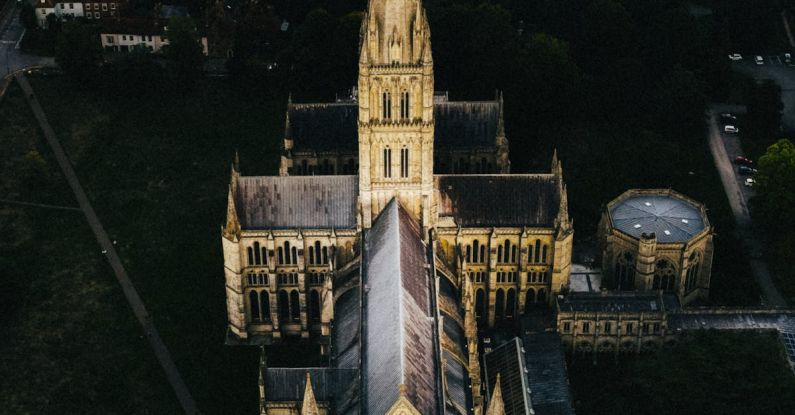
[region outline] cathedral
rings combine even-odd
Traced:
[[[370,0],[361,28],[358,85],[351,100],[328,103],[288,103],[279,176],[243,176],[237,161],[232,166],[226,219],[222,231],[228,324],[227,344],[268,346],[292,340],[315,344],[329,365],[311,368],[270,368],[264,355],[260,365],[260,414],[478,414],[533,413],[524,381],[520,363],[510,361],[525,352],[519,340],[504,347],[509,364],[495,354],[480,356],[478,331],[510,323],[536,308],[554,308],[560,295],[568,292],[571,272],[573,232],[561,162],[553,155],[549,173],[511,175],[501,93],[491,101],[451,102],[446,93],[435,91],[430,29],[421,0]],[[643,290],[673,284],[650,276],[631,281]],[[682,234],[681,241],[694,236],[711,243],[711,230]],[[699,296],[699,284],[687,282],[688,295]],[[605,248],[605,257],[612,261],[612,250]],[[604,229],[620,222],[605,221]],[[631,248],[632,237],[621,242]],[[689,245],[681,255],[691,255]]]

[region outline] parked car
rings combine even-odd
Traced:
[[[724,132],[727,133],[735,134],[739,132],[739,129],[736,127],[732,125],[726,125],[724,128]]]
[[[742,56],[739,53],[729,54],[729,59],[733,61],[738,61],[742,60]]]
[[[730,113],[721,113],[720,116],[723,120],[728,121],[732,121],[737,119],[738,118],[734,115]]]
[[[753,164],[752,160],[749,159],[743,156],[738,156],[734,158],[734,163],[739,165],[752,166]]]
[[[790,53],[786,53],[782,56],[784,56],[784,61],[786,64],[790,64],[791,62],[791,55]]]
[[[747,166],[740,166],[738,169],[739,173],[743,175],[752,175],[758,172],[757,171],[757,170]]]
[[[749,187],[753,187],[756,183],[755,179],[751,177],[747,177],[744,183],[745,186]]]
[[[756,56],[755,59],[755,63],[758,65],[760,65],[764,64],[764,58],[763,60],[762,56]]]

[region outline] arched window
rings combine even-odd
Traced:
[[[409,149],[405,148],[404,148],[402,149],[401,150],[401,178],[408,178],[409,176]]]
[[[478,239],[473,241],[472,250],[472,262],[474,263],[478,263],[480,262],[479,257],[479,243]]]
[[[324,246],[323,248],[322,246],[322,264],[327,264],[329,263],[328,256],[328,247]]]
[[[504,247],[503,258],[506,263],[510,262],[510,255],[509,257],[510,249],[510,245],[511,247],[510,241],[506,239],[504,243]]]
[[[525,313],[527,313],[531,310],[532,306],[532,305],[536,300],[535,296],[535,292],[533,289],[529,289],[526,293],[525,302]]]
[[[653,284],[653,290],[661,289],[667,291],[673,291],[675,287],[676,273],[674,265],[669,261],[665,259],[661,259],[656,263]]]
[[[391,149],[387,147],[383,149],[383,178],[391,178]]]
[[[484,290],[479,288],[476,293],[476,303],[475,307],[476,317],[480,318],[485,315],[485,311]]]
[[[284,264],[284,251],[282,247],[279,247],[278,250],[278,263],[280,264]]]
[[[316,262],[313,262],[317,264],[322,264],[326,261],[322,261],[321,254],[321,245],[320,241],[316,241],[314,245],[314,247],[316,254]],[[325,250],[325,248],[322,249]]]
[[[544,245],[542,249],[542,263],[546,263],[547,261],[547,257],[548,245]]]
[[[251,315],[251,321],[260,321],[260,315],[259,300],[258,295],[256,291],[250,291],[249,296],[249,300]]]
[[[499,289],[496,291],[495,308],[495,316],[498,321],[503,320],[505,316],[505,295],[503,289]]]
[[[247,250],[248,264],[250,265],[254,265],[254,260],[253,249],[252,247],[248,247]]]
[[[288,294],[285,290],[280,290],[278,296],[278,302],[279,316],[282,322],[285,323],[287,322],[290,316],[290,310]]]
[[[538,291],[537,301],[540,303],[544,303],[546,300],[546,289],[542,288],[541,287]]]
[[[310,246],[308,250],[309,262],[310,264],[314,264],[315,262],[315,248],[311,246]]]
[[[297,290],[292,290],[290,293],[290,315],[293,321],[297,321],[300,320],[300,307],[299,294]]]
[[[382,95],[382,105],[383,113],[382,111],[383,118],[388,120],[391,119],[391,95],[389,91],[385,91]]]
[[[515,245],[511,247],[511,262],[514,263],[516,262],[517,246],[515,246]]]
[[[401,119],[406,119],[410,118],[410,109],[409,92],[403,91],[401,94],[400,102],[401,112]]]
[[[486,245],[481,245],[480,248],[480,255],[479,260],[480,258],[480,263],[482,263],[486,261]]]
[[[688,268],[686,277],[685,292],[690,292],[696,287],[699,275],[700,265],[700,257],[698,253],[695,252],[691,254],[688,260]]]
[[[635,264],[634,256],[629,252],[624,252],[623,254],[619,255],[616,261],[615,272],[616,286],[621,290],[634,290]]]
[[[317,290],[311,290],[310,301],[310,317],[312,321],[319,321],[321,312],[320,307],[320,299],[319,294]]]
[[[465,259],[468,263],[471,262],[472,262],[471,247],[470,245],[467,245],[465,249]]]
[[[261,255],[260,246],[259,242],[254,242],[254,263],[257,264],[261,264]]]
[[[514,317],[514,311],[516,307],[516,294],[514,289],[507,289],[506,312],[506,317],[510,319]]]
[[[263,246],[261,248],[262,261],[261,263],[265,265],[267,265],[268,261],[267,247]]]
[[[536,263],[540,262],[541,241],[540,240],[536,240],[535,243],[535,251],[534,262]]]
[[[292,263],[293,264],[297,264],[297,249],[296,247],[292,247],[291,249],[291,253],[292,259],[291,257]]]
[[[290,243],[287,241],[285,241],[284,244],[285,262],[283,263],[288,264],[290,264],[291,263],[290,258]]]
[[[270,312],[270,308],[269,293],[266,291],[262,291],[259,293],[260,297],[261,311],[263,321],[271,321]]]

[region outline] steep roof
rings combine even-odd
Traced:
[[[528,226],[553,227],[560,205],[559,177],[552,174],[523,174],[519,175],[435,175],[435,186],[439,193],[439,217],[452,217],[459,226]]]
[[[356,204],[358,193],[358,176],[256,176],[246,177],[238,177],[235,193],[235,204],[242,229],[318,228],[348,229],[357,227]]]
[[[359,277],[358,272],[353,272],[335,281],[335,290],[343,291],[336,300],[334,304],[334,314],[332,334],[332,353],[335,366],[341,368],[359,368],[361,355],[360,343],[361,304],[360,300]]]
[[[500,111],[498,101],[479,101],[473,102],[459,101],[438,102],[434,103],[435,137],[434,143],[435,148],[457,150],[469,147],[494,147],[499,119]]]
[[[335,413],[342,414],[358,413],[357,408],[359,398],[358,381],[359,369],[313,368],[267,368],[263,372],[264,376],[265,400],[272,402],[303,402],[306,383],[306,373],[310,375],[315,398],[318,401],[330,403]]]
[[[364,283],[366,287],[363,372],[365,377],[366,398],[365,413],[384,414],[399,397],[399,385],[405,385],[406,397],[419,412],[425,414],[436,413],[438,393],[436,383],[437,365],[433,341],[434,331],[431,317],[431,301],[429,293],[429,279],[426,267],[426,248],[422,241],[418,225],[411,216],[393,199],[380,214],[372,227],[365,235]]]
[[[350,102],[343,103],[291,104],[288,109],[289,125],[288,138],[293,138],[293,151],[304,152],[356,152],[358,148],[358,104]]]
[[[528,415],[533,413],[531,398],[531,394],[525,372],[525,358],[521,340],[517,337],[499,346],[484,356],[487,390],[494,390],[499,375],[501,380],[502,398],[504,409],[506,415]]]
[[[289,104],[288,109],[289,126],[286,138],[292,138],[294,152],[344,152],[355,153],[358,149],[358,104],[354,102],[341,102],[339,103]],[[479,101],[475,102],[457,101],[436,101],[434,105],[435,133],[435,148],[442,149],[465,150],[469,148],[494,147],[499,119],[499,101]]]
[[[574,414],[571,401],[565,358],[560,339],[557,333],[551,332],[527,334],[523,338],[523,346],[530,352],[525,353],[527,373],[531,395],[532,406],[536,415],[565,415]]]

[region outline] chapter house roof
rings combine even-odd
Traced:
[[[287,136],[293,140],[293,150],[297,152],[358,152],[358,104],[354,102],[336,103],[306,104],[290,104],[288,109],[289,125]],[[434,105],[435,133],[435,147],[440,150],[464,150],[475,147],[494,147],[500,114],[499,101],[458,102],[452,101],[436,101]]]
[[[242,229],[326,228],[347,229],[355,228],[357,224],[356,213],[356,204],[358,192],[358,176],[254,176],[246,177],[238,177],[235,192],[235,204]]]
[[[437,413],[437,391],[436,382],[437,364],[435,356],[429,280],[426,264],[426,248],[421,238],[418,223],[393,199],[377,218],[373,226],[365,235],[364,283],[366,287],[363,372],[366,392],[365,412],[371,414],[385,414],[399,398],[400,385],[405,385],[406,397],[419,412],[425,414]]]
[[[518,175],[435,175],[435,186],[439,193],[439,217],[453,217],[457,225],[464,226],[524,226],[553,227],[560,205],[560,195],[559,178],[552,174],[520,174]]]

